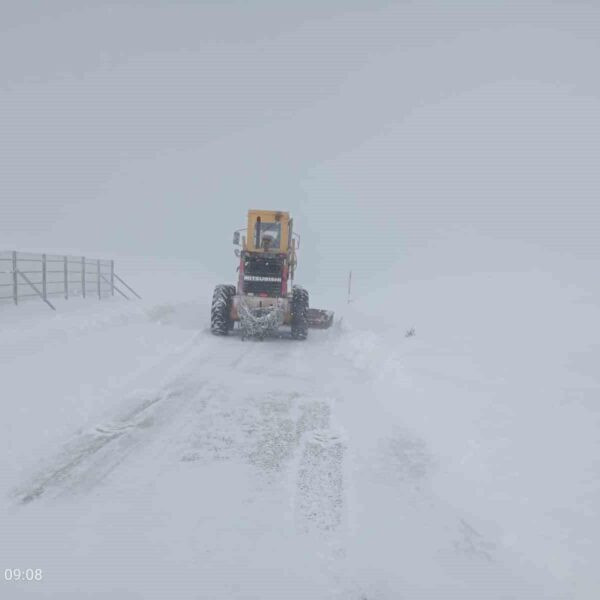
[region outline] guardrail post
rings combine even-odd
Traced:
[[[68,275],[68,257],[65,255],[63,258],[63,272],[64,290],[64,294],[65,300],[69,298]]]
[[[86,296],[86,290],[85,263],[85,257],[81,256],[81,267],[82,289],[82,297],[85,298]]]
[[[115,290],[114,285],[114,260],[111,260],[110,267],[110,276],[111,292],[114,297]]]
[[[142,299],[140,295],[134,290],[124,281],[116,274],[115,273],[115,278],[122,284],[139,299]]]
[[[12,264],[13,286],[13,296],[14,304],[17,305],[18,303],[18,290],[17,267],[17,252],[13,250],[12,255]]]
[[[47,299],[47,271],[46,258],[46,254],[42,254],[42,292],[44,301],[48,300]]]
[[[32,281],[22,272],[17,270],[17,274],[35,291],[37,295],[41,297],[43,300],[51,309],[56,310],[54,306],[46,299],[43,298],[43,295]]]
[[[100,278],[101,268],[100,261],[98,258],[97,263],[97,285],[98,299],[101,299],[101,276]]]

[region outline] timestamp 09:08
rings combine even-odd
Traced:
[[[4,569],[4,577],[5,581],[41,581],[43,578],[43,574],[42,569],[31,569],[33,568],[21,569],[17,568],[11,569]]]

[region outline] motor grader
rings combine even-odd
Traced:
[[[282,325],[289,326],[292,339],[303,340],[307,338],[309,328],[329,328],[333,321],[333,312],[309,307],[309,294],[305,289],[293,283],[297,262],[296,251],[299,247],[300,238],[293,230],[293,220],[287,212],[263,210],[248,210],[247,227],[234,231],[233,242],[236,247],[235,253],[239,260],[237,285],[217,285],[214,291],[211,309],[211,332],[216,335],[227,335],[239,323],[242,339],[254,337],[262,339],[268,334],[277,331]]]

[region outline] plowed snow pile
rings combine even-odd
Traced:
[[[370,292],[361,291],[350,305],[318,303],[336,309],[336,324],[328,331],[312,331],[306,343],[283,338],[242,342],[238,335],[215,339],[207,329],[213,276],[189,273],[165,285],[170,294],[160,296],[153,285],[168,272],[130,278],[146,298],[142,302],[61,302],[56,315],[38,305],[0,307],[3,336],[0,370],[2,384],[0,556],[5,568],[43,569],[43,582],[2,582],[1,598],[347,599],[351,600],[598,598],[600,582],[595,563],[600,547],[600,504],[599,303],[596,294],[545,270],[418,277],[398,271]]]

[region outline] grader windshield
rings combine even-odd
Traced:
[[[256,233],[255,231],[256,238],[255,247],[268,250],[281,250],[281,222],[270,223],[257,220],[256,225]]]

